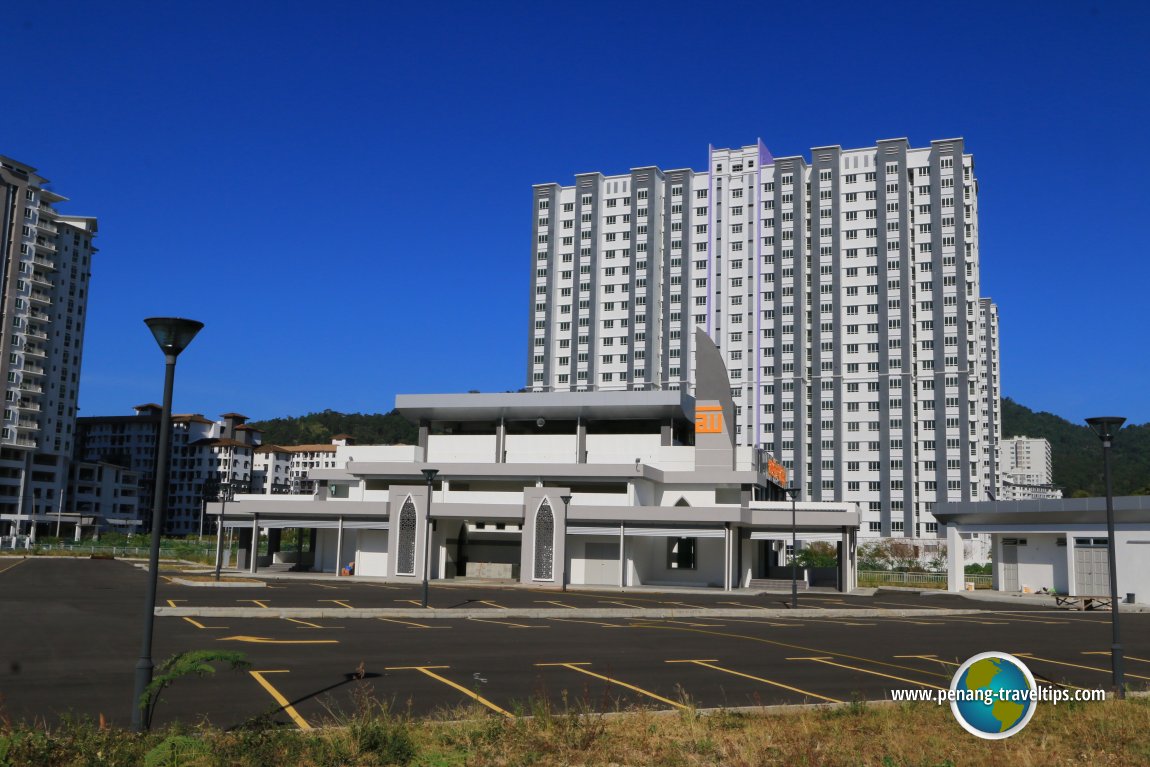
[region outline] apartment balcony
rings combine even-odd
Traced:
[[[40,403],[29,400],[21,400],[11,404],[15,409],[30,412],[40,412],[41,410]]]
[[[37,365],[30,364],[26,362],[21,371],[25,373],[34,375],[43,376],[47,373],[44,368]]]
[[[49,337],[47,333],[39,330],[34,330],[28,329],[24,335],[28,338],[43,340],[48,340]]]
[[[56,266],[55,262],[39,255],[35,255],[31,258],[31,262],[35,265],[51,270],[55,270]]]
[[[22,382],[18,388],[19,391],[24,392],[39,394],[43,393],[43,387],[37,384],[26,382]]]
[[[38,346],[28,345],[23,350],[26,357],[31,357],[46,358],[46,351]]]
[[[42,215],[37,223],[38,231],[56,234],[58,230],[56,224],[52,221],[47,219]]]
[[[54,283],[43,273],[34,271],[29,277],[29,280],[32,284],[50,289],[54,287]]]
[[[34,244],[36,248],[53,254],[57,252],[57,246],[43,237],[38,236]]]
[[[50,305],[53,303],[50,295],[41,291],[32,290],[28,296],[29,300],[46,305]]]
[[[16,421],[15,426],[20,429],[40,430],[40,426],[39,422],[31,419],[23,419],[23,418]]]
[[[48,322],[51,320],[51,316],[45,312],[35,308],[29,310],[27,315],[28,319],[38,322]]]

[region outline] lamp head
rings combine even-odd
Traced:
[[[799,497],[801,488],[798,486],[783,487],[784,491],[791,500],[795,500]]]
[[[429,484],[434,481],[439,472],[439,469],[425,469],[427,468],[421,470],[426,480]]]
[[[1110,416],[1101,416],[1084,419],[1100,439],[1105,442],[1111,440],[1113,436],[1122,426],[1125,423],[1126,417]]]
[[[564,504],[566,508],[569,504],[572,499],[572,495],[561,495],[560,499]]]
[[[183,318],[161,317],[152,317],[144,320],[154,336],[158,344],[165,355],[178,356],[190,343],[196,335],[205,325],[201,322]]]

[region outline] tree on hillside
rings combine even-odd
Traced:
[[[357,444],[381,444],[416,443],[419,429],[394,410],[386,414],[346,414],[330,410],[298,417],[283,417],[260,422],[253,422],[252,426],[261,430],[264,444],[290,445],[307,444],[328,444],[336,434],[349,434]]]

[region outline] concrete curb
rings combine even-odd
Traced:
[[[240,582],[222,580],[219,582],[213,581],[197,581],[176,577],[172,577],[171,582],[190,587],[211,588],[266,588],[266,582],[257,580]]]
[[[764,619],[875,618],[922,618],[953,616],[988,615],[988,611],[972,609],[889,609],[862,608],[856,609],[719,609],[697,608],[662,609],[616,608],[594,609],[484,608],[480,609],[362,608],[320,608],[174,607],[158,606],[155,612],[156,616],[171,617],[307,618],[368,619],[381,618],[434,620],[460,620],[476,618],[601,619],[643,619],[654,620],[688,618],[760,618]]]

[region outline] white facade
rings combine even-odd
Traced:
[[[1043,438],[1032,438],[1022,436],[1007,438],[1001,442],[1001,460],[1002,492],[1000,497],[1004,500],[1055,499],[1063,497],[1061,489],[1052,485],[1052,453],[1049,441]]]
[[[711,149],[707,172],[641,167],[623,175],[580,174],[572,186],[545,184],[534,187],[531,317],[527,386],[534,391],[691,388],[694,384],[692,331],[701,327],[722,350],[735,396],[737,443],[768,448],[791,470],[806,499],[858,501],[863,511],[862,534],[933,538],[939,531],[931,511],[937,501],[981,498],[997,489],[996,452],[999,431],[997,310],[979,289],[978,195],[973,160],[959,139],[937,141],[917,150],[899,138],[861,149],[814,148],[811,157],[774,158],[761,143],[737,149]]]
[[[168,502],[165,511],[164,529],[166,534],[185,535],[198,532],[205,498],[214,497],[218,485],[225,482],[246,489],[250,482],[254,449],[259,445],[259,431],[245,424],[246,416],[229,412],[215,422],[199,414],[176,414],[172,415]],[[130,470],[138,477],[138,496],[145,528],[150,525],[161,410],[159,405],[150,403],[135,407],[136,415],[85,417],[78,420],[79,444],[77,453],[82,460],[112,463]]]
[[[5,393],[3,425],[0,429],[0,519],[22,529],[33,519],[38,523],[51,522],[61,510],[67,484],[68,460],[72,453],[91,261],[97,250],[92,242],[97,230],[96,219],[59,214],[52,205],[68,199],[46,188],[47,181],[31,167],[0,155],[0,195],[5,236],[0,239],[0,262],[4,287],[0,315],[0,335],[3,339],[3,352],[0,356],[0,376]]]

